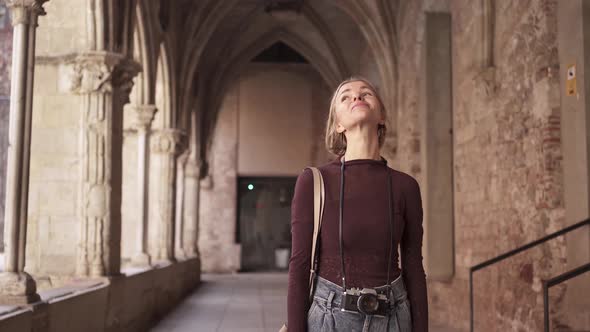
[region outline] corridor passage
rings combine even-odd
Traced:
[[[172,312],[159,323],[151,332],[228,332],[232,331],[241,332],[277,332],[286,318],[287,273],[245,273],[241,274],[203,274],[203,283]],[[455,332],[451,329],[430,326],[430,332]]]
[[[276,332],[286,319],[287,273],[244,273],[242,274],[202,274],[202,284],[191,294],[171,313],[154,328],[151,332],[227,332],[232,331],[255,332]]]

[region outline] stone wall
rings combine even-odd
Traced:
[[[155,268],[132,275],[107,278],[80,280],[64,287],[40,292],[42,301],[25,307],[12,307],[4,306],[0,312],[0,331],[8,331],[31,332],[35,331],[52,332],[64,331],[75,332],[139,332],[148,330],[165,315],[200,283],[200,267],[198,259],[190,259],[176,264]]]
[[[308,65],[294,65],[292,71],[283,71],[276,68],[260,68],[249,75],[242,75],[238,89],[239,96],[238,103],[237,171],[240,176],[290,176],[297,175],[305,165],[310,164],[312,155],[310,149],[314,140],[312,133],[313,124],[312,120],[314,111],[312,104],[313,98],[307,71],[311,71]]]
[[[6,173],[8,138],[9,113],[10,99],[10,75],[12,56],[12,28],[10,22],[9,12],[4,3],[0,4],[0,252],[4,251],[4,211],[6,183]]]
[[[44,61],[39,59],[36,66],[34,91],[31,148],[31,158],[28,211],[27,254],[26,262],[28,270],[33,274],[54,275],[69,275],[75,272],[77,243],[79,238],[79,219],[78,212],[80,165],[79,129],[82,105],[81,98],[59,88],[60,65],[50,60]],[[62,264],[56,265],[59,260]]]
[[[590,86],[587,79],[590,75],[590,55],[589,50],[590,40],[588,36],[590,24],[590,3],[582,0],[576,1],[558,1],[557,5],[559,69],[561,105],[561,141],[563,158],[562,165],[564,177],[563,186],[566,224],[571,225],[588,218],[590,214],[590,197],[589,193],[590,173],[589,151],[590,141],[588,126]],[[567,287],[562,311],[567,312],[567,322],[572,330],[590,329],[590,296],[590,273],[586,273],[566,282]],[[590,233],[586,227],[565,235],[567,262],[568,269],[573,269],[590,261]],[[573,69],[577,74],[577,88],[569,87],[572,65],[577,66]]]
[[[237,84],[233,85],[224,98],[218,117],[212,143],[209,164],[209,173],[201,182],[199,200],[199,249],[202,259],[203,272],[234,272],[240,269],[240,246],[235,243],[237,202],[237,173],[236,169],[237,163],[237,129],[238,93]]]
[[[241,174],[238,168],[237,152],[248,153],[243,159],[246,175],[269,176],[279,175],[296,177],[308,165],[319,165],[327,162],[330,157],[325,151],[323,137],[329,102],[329,94],[317,74],[309,68],[298,68],[295,72],[289,71],[289,65],[275,65],[253,65],[226,94],[217,122],[210,154],[210,174],[201,183],[199,226],[199,248],[203,263],[203,271],[228,272],[240,269],[240,246],[235,243],[237,203],[237,177]],[[270,108],[258,101],[269,101],[268,93],[281,97],[282,106],[276,112],[299,113],[292,121],[294,127],[300,128],[301,134],[309,135],[307,142],[302,148],[304,152],[297,155],[289,154],[294,138],[293,134],[277,133],[273,136],[274,143],[272,149],[262,149],[242,146],[238,149],[238,144],[247,144],[246,140],[238,140],[238,121],[249,114],[248,107],[261,107],[268,112]],[[241,129],[252,133],[271,130],[261,122],[248,120],[244,123],[254,127]],[[268,165],[255,164],[256,160],[288,159],[289,163],[279,161],[273,163],[271,172]],[[307,96],[307,100],[288,100],[288,96]],[[249,91],[255,91],[256,95],[243,95]],[[291,85],[282,85],[286,82],[296,82]],[[274,86],[267,83],[275,81]],[[258,90],[263,85],[266,89]]]
[[[556,1],[540,1],[496,2],[493,42],[493,68],[487,67],[481,52],[488,38],[484,37],[482,8],[471,1],[436,2],[432,1],[404,1],[401,7],[399,73],[399,167],[422,181],[424,172],[420,155],[421,125],[418,117],[421,98],[427,98],[420,93],[424,39],[425,11],[449,11],[452,18],[454,179],[455,275],[448,281],[429,280],[430,320],[463,329],[468,327],[469,317],[468,282],[470,266],[526,243],[564,226],[563,183],[561,164],[559,78],[554,75],[557,58]],[[475,274],[476,329],[491,331],[519,330],[538,331],[542,329],[542,305],[541,280],[565,271],[564,241],[559,239],[526,254],[521,255]],[[552,289],[552,309],[560,307],[564,288]],[[554,309],[551,317],[554,323],[563,323],[564,317],[560,309]],[[424,242],[436,241],[436,234],[431,234]],[[430,189],[422,187],[422,192]]]

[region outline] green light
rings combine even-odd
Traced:
[[[249,190],[253,190],[254,189],[254,185],[252,184],[248,184],[248,188]]]

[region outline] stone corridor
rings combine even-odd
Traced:
[[[400,259],[401,269],[421,260],[426,276],[430,330],[468,332],[473,317],[476,332],[540,332],[546,320],[553,331],[590,330],[590,272],[554,286],[545,300],[543,286],[548,280],[590,265],[590,232],[587,225],[474,273],[472,316],[469,284],[474,267],[520,246],[585,221],[590,214],[590,87],[590,0],[0,0],[0,332],[124,332],[167,331],[275,331],[286,318],[286,274],[244,272],[286,270],[292,241],[291,205],[298,177],[306,166],[321,166],[334,161],[342,151],[330,149],[330,137],[335,138],[327,121],[345,99],[331,97],[342,80],[359,75],[373,83],[383,121],[377,126],[379,151],[390,167],[416,180],[422,206],[400,241],[405,248],[411,232],[423,241],[411,251],[414,260]],[[397,212],[406,223],[407,192],[402,192]],[[333,191],[325,200],[335,204],[339,199]]]
[[[248,273],[246,274],[203,274],[201,285],[155,327],[150,332],[191,332],[195,331],[212,332],[228,332],[232,331],[255,332],[277,331],[286,318],[287,275],[282,273]]]
[[[153,328],[149,332],[277,332],[286,318],[287,273],[241,273],[239,274],[203,274],[201,285],[193,292],[177,307]],[[456,332],[456,330],[439,326],[430,326],[430,332]]]

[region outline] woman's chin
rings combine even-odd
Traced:
[[[349,128],[377,128],[378,124],[379,123],[371,119],[359,119],[359,120],[352,123],[348,126],[346,127]]]
[[[360,122],[367,123],[367,124],[375,122],[376,125],[378,121],[374,116],[370,110],[357,110],[359,111],[354,110],[352,115],[352,119],[354,119],[353,121],[357,123]]]

